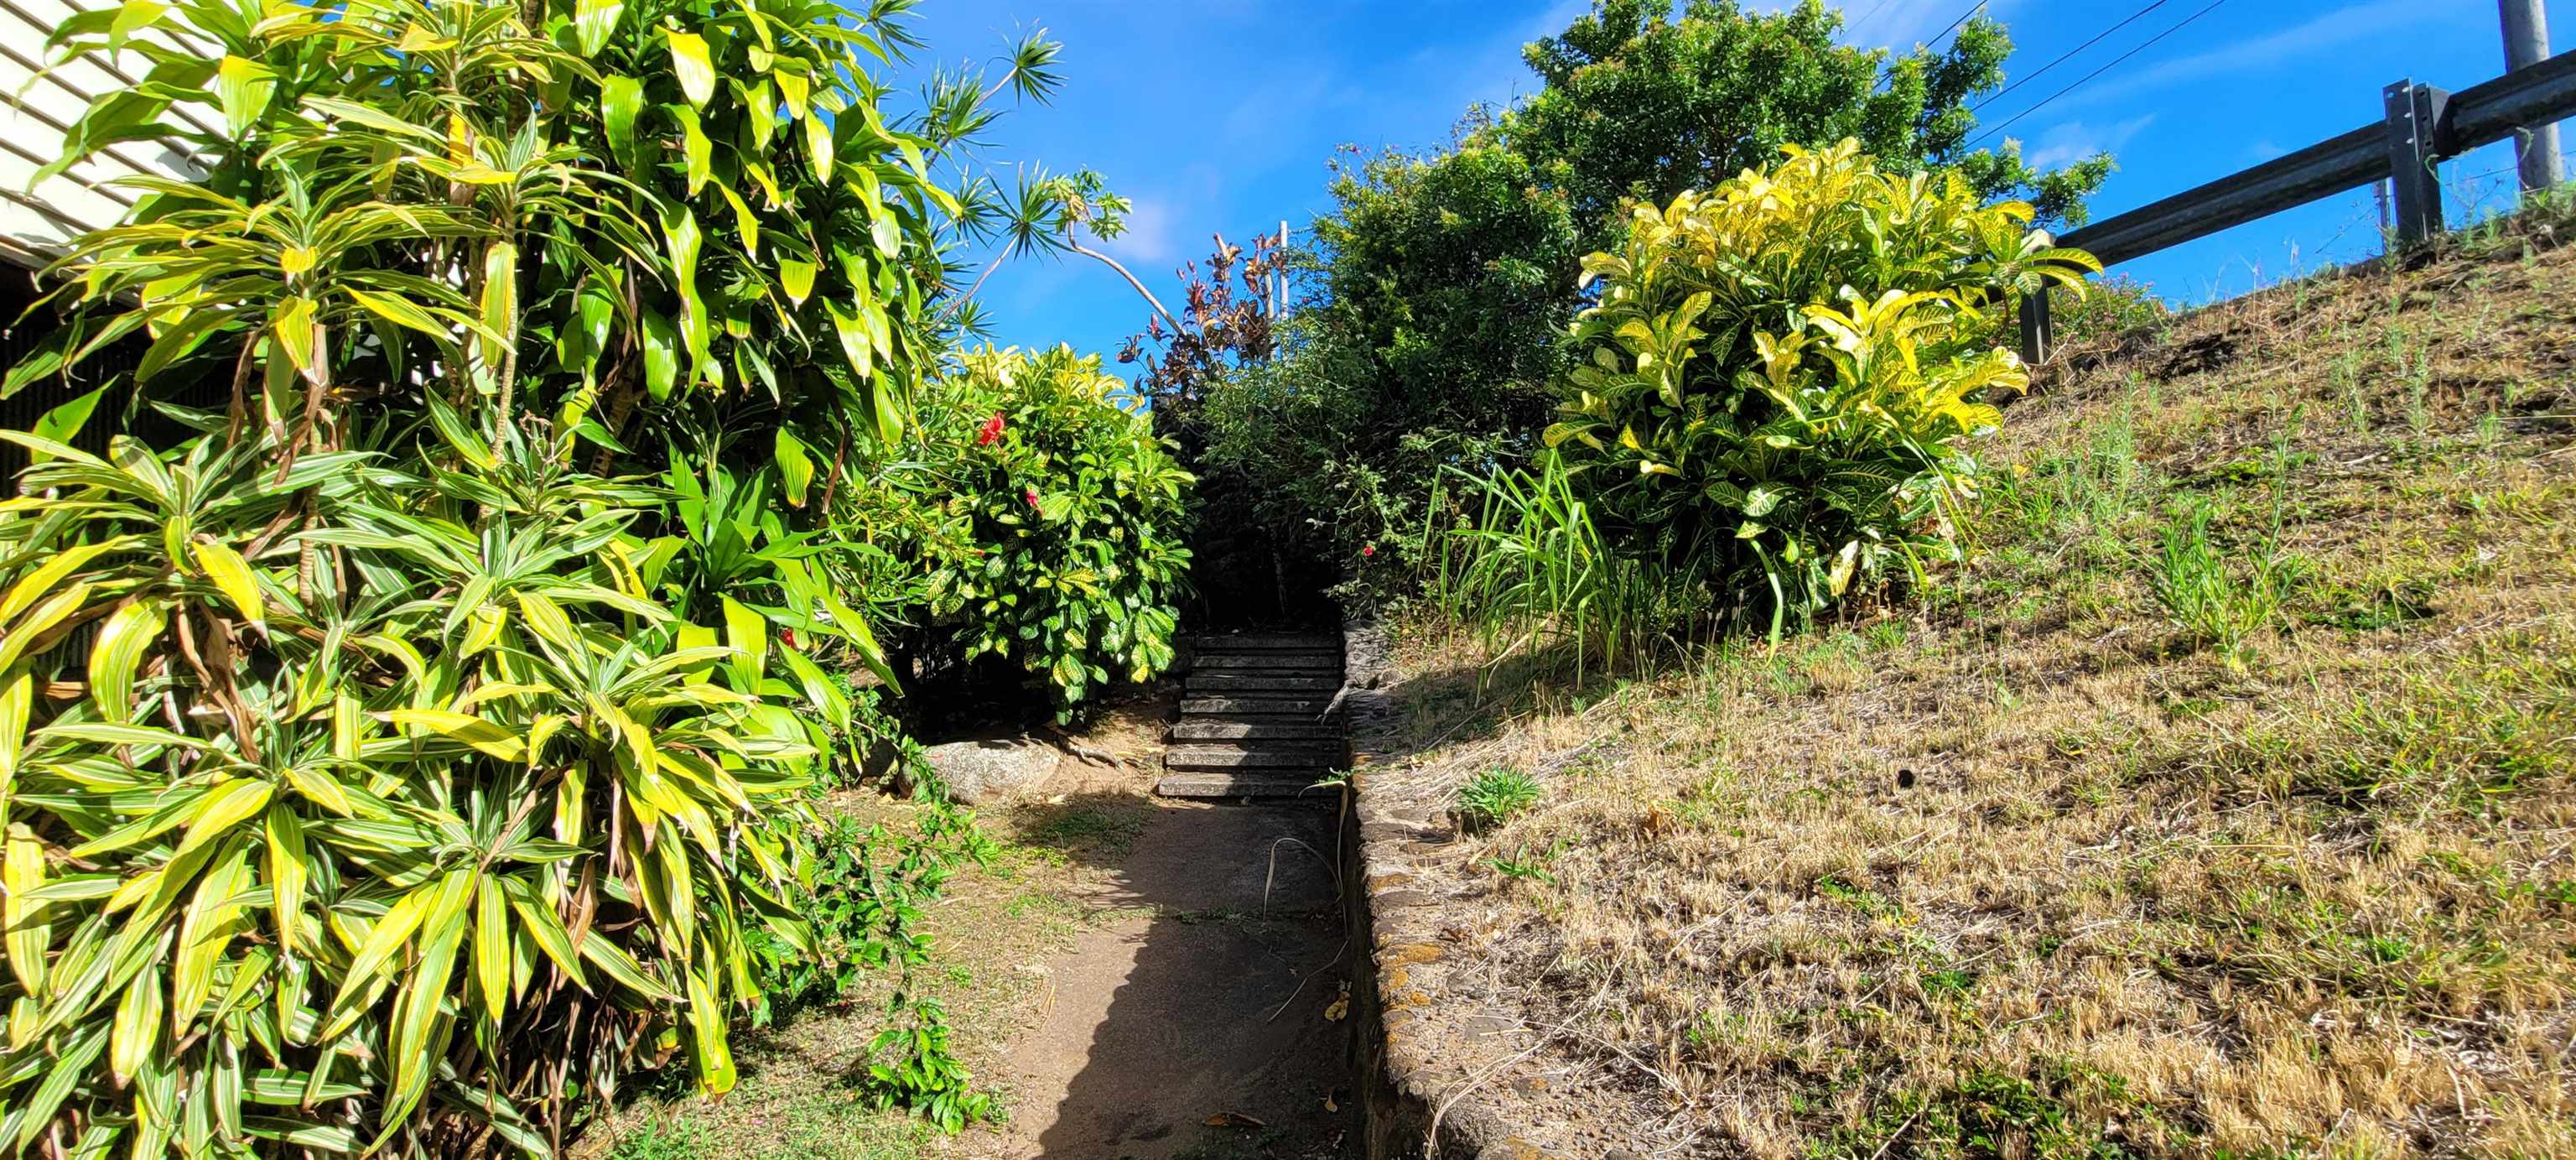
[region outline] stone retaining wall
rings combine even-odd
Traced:
[[[1355,621],[1344,629],[1346,683],[1340,706],[1353,748],[1353,776],[1346,792],[1341,839],[1342,881],[1352,889],[1345,908],[1355,955],[1354,1070],[1362,1087],[1369,1160],[1438,1156],[1448,1160],[1540,1160],[1556,1156],[1518,1137],[1498,1110],[1508,1090],[1476,1086],[1455,1066],[1439,1067],[1426,1048],[1425,1020],[1438,1016],[1437,1001],[1455,949],[1431,917],[1433,897],[1414,887],[1413,856],[1455,839],[1444,787],[1408,783],[1406,771],[1390,762],[1395,718],[1389,645],[1383,628]]]

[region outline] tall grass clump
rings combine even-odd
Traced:
[[[1455,621],[1479,629],[1502,656],[1555,645],[1567,647],[1578,672],[1648,659],[1707,608],[1701,591],[1655,561],[1621,553],[1607,536],[1562,457],[1550,451],[1527,472],[1498,472],[1480,479],[1461,475],[1483,498],[1477,520],[1455,531],[1456,543],[1432,589],[1438,606]]]

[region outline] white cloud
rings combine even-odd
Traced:
[[[1168,201],[1148,195],[1134,195],[1131,208],[1125,219],[1125,233],[1101,244],[1101,250],[1132,266],[1140,264],[1158,265],[1172,261],[1180,251],[1177,234],[1177,222]]]
[[[2045,169],[2061,167],[2106,151],[2116,153],[2131,139],[2156,119],[2156,113],[2151,112],[2106,126],[2093,125],[2080,120],[2066,122],[2053,126],[2025,145],[2025,160],[2033,167]]]

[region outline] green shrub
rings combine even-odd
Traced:
[[[65,166],[120,140],[183,141],[205,160],[202,183],[143,182],[131,221],[80,239],[56,282],[82,315],[8,377],[6,394],[126,338],[146,349],[125,388],[142,398],[210,388],[223,413],[169,412],[200,435],[164,449],[120,437],[104,458],[7,432],[39,459],[0,513],[0,736],[9,1042],[0,1052],[0,1147],[80,1155],[551,1152],[634,1063],[682,1059],[709,1093],[734,1083],[730,1024],[760,1000],[754,935],[810,946],[794,897],[817,726],[838,716],[821,660],[870,662],[867,624],[808,569],[814,489],[842,481],[811,449],[891,441],[904,422],[903,391],[937,356],[936,295],[957,200],[926,176],[980,120],[972,86],[910,125],[889,124],[871,73],[903,5],[499,2],[351,6],[144,4],[78,14],[53,39],[69,52],[124,52],[148,77],[97,101],[72,131]]]
[[[990,653],[1013,659],[1047,686],[1066,710],[1113,680],[1144,681],[1172,664],[1176,604],[1186,580],[1189,552],[1184,546],[1192,477],[1178,466],[1147,415],[1124,408],[1112,394],[1123,384],[1099,371],[1099,360],[1063,347],[1033,355],[1013,350],[970,353],[923,391],[921,468],[906,484],[955,534],[925,535],[916,565],[926,574],[920,620],[939,628],[964,659]]]
[[[1576,324],[1577,364],[1562,381],[1561,420],[1546,433],[1582,479],[1605,530],[1624,551],[1694,575],[1710,586],[1720,609],[1768,609],[1771,632],[1802,622],[1852,588],[1954,553],[1956,501],[1975,490],[1977,467],[1964,442],[2000,422],[1985,394],[2021,388],[2026,376],[2010,350],[1978,346],[1959,332],[2000,297],[2053,285],[2079,286],[2090,257],[2046,246],[2019,202],[1984,207],[1956,176],[1886,176],[1849,141],[1820,152],[1789,148],[1783,164],[1637,213],[1619,250],[1586,258],[1586,278],[1600,280],[1599,301]]]
[[[1498,766],[1480,771],[1468,779],[1459,789],[1459,811],[1471,830],[1489,829],[1536,805],[1543,794],[1539,783],[1527,772],[1515,768]]]
[[[1420,530],[1437,505],[1442,476],[1451,464],[1522,463],[1553,402],[1546,385],[1559,365],[1558,344],[1576,303],[1577,231],[1563,196],[1538,187],[1540,176],[1528,161],[1502,148],[1469,147],[1427,158],[1388,153],[1339,169],[1332,187],[1336,209],[1313,224],[1321,299],[1281,329],[1276,358],[1235,369],[1205,395],[1193,441],[1204,445],[1203,467],[1247,496],[1263,531],[1289,552],[1328,561],[1347,582],[1342,595],[1367,599],[1403,592],[1422,559]]]

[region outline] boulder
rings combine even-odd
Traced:
[[[966,805],[983,805],[1004,801],[1033,791],[1053,772],[1059,757],[1057,749],[1048,743],[1024,737],[951,742],[926,748],[923,755],[945,782],[953,800]]]

